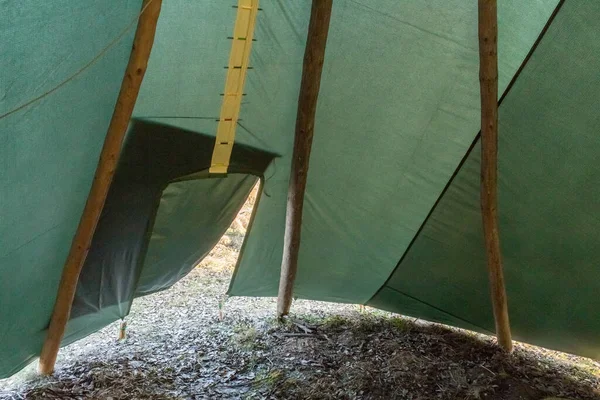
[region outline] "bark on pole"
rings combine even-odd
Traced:
[[[123,140],[134,108],[147,65],[154,39],[157,22],[163,0],[144,0],[136,31],[130,56],[119,94],[106,136],[90,191],[62,273],[57,295],[46,338],[40,355],[39,370],[41,374],[47,375],[53,372],[58,351],[69,317],[79,276],[87,255],[115,170],[119,157]]]
[[[500,246],[497,211],[498,109],[497,22],[497,0],[478,0],[479,24],[480,77],[481,107],[481,207],[492,303],[497,337],[499,345],[508,352],[512,351],[512,344]]]
[[[280,318],[289,313],[292,299],[294,282],[296,276],[301,233],[301,229],[303,205],[314,127],[314,122],[319,91],[332,6],[332,0],[313,0],[304,57],[301,83],[299,95],[296,126],[290,178],[288,192],[284,245],[278,296],[277,313]]]

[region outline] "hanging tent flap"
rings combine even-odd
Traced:
[[[134,120],[128,133],[114,178],[78,283],[71,318],[77,318],[87,314],[111,312],[114,319],[126,316],[134,296],[166,289],[186,274],[210,251],[232,222],[258,178],[272,161],[274,155],[242,145],[234,145],[229,175],[214,177],[198,174],[209,169],[214,143],[213,137],[150,121]]]
[[[172,183],[165,190],[161,198],[144,265],[136,290],[136,296],[144,295],[168,288],[184,276],[211,251],[229,227],[258,180],[255,175],[245,174],[230,174],[225,178],[190,180]]]

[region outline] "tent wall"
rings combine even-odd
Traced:
[[[0,119],[0,339],[0,378],[16,371],[39,353],[54,302],[63,266],[86,199],[129,55],[135,26],[131,29],[94,64],[58,90],[31,105]],[[113,2],[96,0],[83,3],[64,0],[45,2],[27,0],[15,2],[1,2],[0,11],[0,116],[52,89],[83,67],[127,28],[139,13],[141,0]]]
[[[294,292],[299,297],[344,302],[365,303],[387,279],[478,131],[479,107],[477,8],[475,2],[453,1],[433,6],[426,2],[381,1],[376,4],[341,0],[334,4],[322,82],[305,204],[299,266]],[[285,146],[282,154],[291,155],[291,142],[281,143],[281,132],[293,132],[304,39],[306,35],[309,2],[265,7],[257,22],[257,41],[253,49],[254,70],[248,91],[248,102],[242,109],[243,124],[267,144]],[[276,295],[281,257],[289,158],[283,158],[266,189],[272,196],[260,205],[254,227],[230,292],[235,295]],[[504,90],[539,34],[556,5],[557,1],[535,2],[524,9],[521,1],[500,2],[500,90]],[[252,102],[254,92],[261,100]]]
[[[375,293],[388,277],[475,136],[479,125],[479,106],[477,8],[475,2],[452,1],[433,6],[427,2],[397,1],[359,2],[341,0],[334,3],[322,81],[303,217],[302,238],[295,292],[298,297],[343,302],[364,303]],[[303,48],[310,1],[281,5],[262,5],[264,13],[259,15],[253,57],[255,69],[249,81],[248,102],[242,109],[243,124],[267,144],[285,146],[282,154],[290,155]],[[277,164],[277,169],[265,188],[272,196],[260,204],[256,220],[230,293],[236,295],[276,296],[280,269],[289,161],[287,157]],[[504,1],[500,9],[500,89],[506,87],[552,12],[557,1],[537,2],[528,6],[525,13],[521,1]],[[281,143],[281,132],[288,132],[288,143]],[[253,102],[252,94],[263,100]]]
[[[516,339],[596,358],[600,356],[598,337],[600,324],[594,316],[600,306],[600,256],[598,252],[600,221],[597,216],[600,196],[598,155],[600,151],[600,94],[600,29],[598,23],[600,4],[594,1],[566,1],[500,107],[499,194],[500,227],[511,322]],[[470,328],[476,325],[480,331],[494,331],[488,292],[480,209],[478,200],[480,151],[477,142],[460,170],[389,281],[370,304],[377,307]]]

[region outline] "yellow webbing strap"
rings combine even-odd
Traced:
[[[209,172],[216,174],[223,174],[227,173],[230,160],[241,103],[253,38],[259,0],[238,0],[237,13],[232,39],[232,43],[222,104],[217,131],[216,140]]]

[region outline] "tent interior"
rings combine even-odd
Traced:
[[[334,0],[329,30],[305,198],[295,297],[364,305],[489,334],[495,334],[479,201],[480,103],[477,1]],[[218,128],[236,17],[242,7],[232,0],[166,1],[162,5],[153,48],[115,175],[78,284],[70,320],[62,345],[69,344],[128,314],[133,298],[168,288],[193,268],[220,239],[256,182],[261,181],[261,195],[227,294],[234,296],[277,296],[286,222],[286,207],[298,101],[311,1],[262,0],[256,18],[249,63],[228,173],[217,176],[208,173]],[[511,327],[515,340],[594,358],[600,357],[600,321],[594,317],[600,305],[600,184],[600,73],[600,2],[594,0],[498,1],[499,134],[498,213]],[[39,356],[45,338],[65,262],[84,207],[132,46],[143,0],[109,1],[27,0],[0,4],[0,258],[0,378],[10,376]]]

